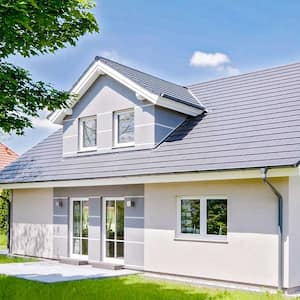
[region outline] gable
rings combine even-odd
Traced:
[[[63,156],[69,156],[91,154],[90,152],[84,152],[79,149],[79,133],[80,119],[87,117],[95,116],[97,121],[97,147],[96,151],[91,153],[103,153],[115,151],[124,151],[151,148],[168,136],[175,128],[185,120],[186,116],[182,114],[170,111],[165,109],[159,114],[160,109],[150,102],[146,100],[141,101],[136,96],[134,92],[117,81],[106,75],[100,75],[86,93],[82,96],[80,101],[72,108],[72,115],[65,117],[63,127]],[[129,109],[134,112],[134,131],[135,139],[134,146],[127,148],[114,147],[114,113]]]
[[[49,120],[54,123],[58,124],[62,124],[64,117],[71,113],[71,110],[81,98],[89,89],[97,79],[99,75],[107,75],[133,91],[138,99],[146,100],[157,106],[164,107],[177,112],[192,116],[196,116],[202,113],[205,109],[194,95],[190,92],[188,88],[169,82],[131,68],[101,57],[96,57],[94,61],[74,85],[70,92],[79,96],[69,105],[69,109],[64,109],[56,111],[49,115]]]

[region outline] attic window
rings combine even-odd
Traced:
[[[96,116],[90,116],[92,117],[88,117],[82,118],[80,120],[80,150],[82,151],[86,151],[95,150],[97,145],[97,121]]]
[[[134,110],[132,109],[128,109],[130,110],[126,110],[115,112],[114,115],[114,145],[117,147],[123,147],[130,146],[134,145]]]

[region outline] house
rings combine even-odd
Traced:
[[[0,143],[0,170],[2,169],[14,161],[18,158],[18,154],[17,154],[11,149],[2,143]],[[0,195],[2,191],[0,188]]]
[[[48,118],[63,127],[34,147],[0,173],[0,187],[11,190],[12,221],[10,249],[11,253],[55,259],[67,258],[123,265],[127,268],[143,270],[149,272],[260,286],[277,287],[288,290],[297,289],[300,285],[300,183],[298,162],[300,158],[300,63],[293,64],[183,87],[101,57],[97,57],[71,89],[79,97],[66,109],[55,111]]]
[[[0,170],[2,169],[14,161],[18,158],[18,154],[17,154],[11,149],[7,146],[2,143],[0,143]]]

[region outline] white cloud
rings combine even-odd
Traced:
[[[221,66],[230,63],[230,59],[226,54],[222,53],[207,53],[200,51],[195,51],[192,56],[190,60],[190,65],[197,67],[203,67],[203,68],[207,67],[211,67],[213,68]]]
[[[195,51],[192,56],[190,60],[190,65],[196,67],[204,68],[208,68],[216,70],[218,72],[222,73],[227,76],[232,76],[240,74],[240,70],[237,68],[233,67],[231,63],[231,59],[226,54],[217,52],[215,53],[208,53],[200,51]]]
[[[54,130],[59,128],[61,126],[51,123],[47,118],[43,117],[38,117],[40,118],[35,118],[32,120],[33,126],[33,128],[42,129]]]

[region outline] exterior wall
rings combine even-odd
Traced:
[[[64,132],[63,137],[63,156],[83,155],[87,153],[79,151],[79,139],[78,135],[79,129],[79,118],[97,115],[97,152],[103,153],[117,151],[125,151],[129,148],[114,148],[113,139],[113,112],[121,110],[133,108],[135,113],[135,146],[130,148],[130,150],[137,149],[151,148],[158,142],[159,142],[184,120],[185,116],[182,114],[157,107],[148,101],[142,101],[137,99],[135,93],[130,90],[108,76],[104,75],[99,77],[88,91],[74,107],[72,116],[65,118],[63,128]]]
[[[35,189],[13,190],[12,207],[12,253],[16,254],[40,257],[49,258],[53,258],[53,226],[52,222],[53,212],[53,189],[49,188],[45,189]]]
[[[285,286],[289,288],[298,287],[300,286],[300,221],[300,177],[289,177],[289,198],[288,204],[285,208],[287,217],[285,224],[284,222],[285,228],[285,270],[286,268],[285,277]]]
[[[145,184],[145,235],[144,268],[148,271],[199,277],[204,278],[270,286],[278,286],[278,244],[277,209],[277,199],[266,185],[260,180],[237,180],[233,181],[157,184]],[[181,195],[188,196],[215,195],[226,195],[228,200],[228,231],[227,242],[217,242],[178,240],[175,237],[177,217],[176,205],[177,205],[176,197]],[[283,194],[285,200],[287,199],[288,179],[273,180]]]
[[[95,187],[73,188],[54,188],[54,201],[68,199],[72,198],[85,197],[89,197],[89,233],[88,252],[90,261],[99,261],[103,259],[102,250],[102,197],[124,197],[125,201],[132,200],[136,204],[132,207],[125,207],[125,212],[124,216],[125,220],[125,265],[129,267],[142,269],[144,260],[144,197],[144,185],[128,185],[126,186],[113,186]],[[59,235],[54,235],[54,246],[56,258],[70,255],[69,242],[69,218],[64,219],[65,213],[61,207],[61,218],[56,216],[54,218],[61,220],[60,224],[56,224],[54,228],[59,228]],[[68,208],[66,213],[69,215],[69,205],[62,205]]]

